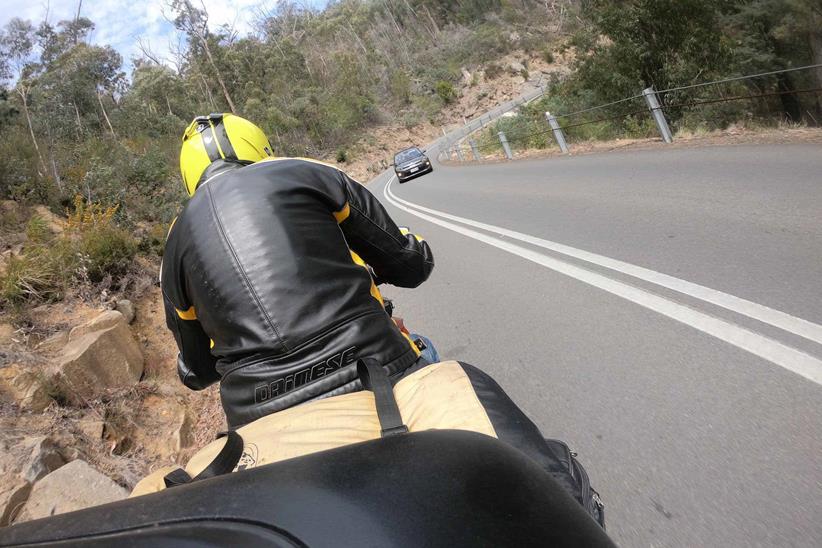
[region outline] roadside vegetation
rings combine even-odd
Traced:
[[[556,146],[544,118],[546,110],[557,116],[570,142],[659,136],[643,97],[635,97],[648,86],[663,90],[734,77],[822,63],[822,4],[815,0],[637,0],[629,2],[592,0],[578,4],[576,24],[558,51],[573,50],[576,54],[571,77],[550,83],[544,97],[521,108],[517,116],[500,119],[477,137],[480,147],[488,152],[499,149],[498,131],[504,131],[513,149],[538,149]],[[822,122],[822,67],[703,87],[676,90],[661,94],[666,106],[665,113],[673,132],[696,133],[728,128],[732,124],[750,127],[789,124],[819,126]],[[635,99],[587,112],[582,111],[631,97]]]
[[[53,302],[82,287],[88,288],[98,284],[105,284],[106,289],[123,290],[116,284],[121,284],[127,279],[125,275],[133,270],[133,259],[138,250],[138,240],[123,228],[114,223],[117,206],[102,207],[98,204],[87,204],[78,196],[65,224],[56,234],[45,219],[35,212],[24,225],[25,243],[18,253],[10,253],[4,265],[4,271],[0,275],[0,305],[10,308],[16,308],[31,302]]]

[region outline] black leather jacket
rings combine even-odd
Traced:
[[[318,396],[357,389],[355,362],[359,357],[375,357],[393,374],[414,364],[420,351],[402,334],[384,310],[381,297],[364,263],[371,266],[380,281],[403,287],[415,287],[427,279],[435,263],[428,244],[412,234],[403,234],[371,192],[333,166],[305,159],[271,159],[247,166],[218,160],[207,169],[203,181],[170,230],[161,269],[161,283],[168,327],[174,333],[180,352],[177,369],[185,386],[199,390],[221,380],[221,398],[230,426],[237,426]]]

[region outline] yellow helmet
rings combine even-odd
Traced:
[[[228,113],[215,113],[207,116],[199,116],[194,119],[185,131],[180,156],[180,165],[183,181],[189,196],[193,195],[207,167],[213,162],[220,159],[234,160],[246,163],[252,163],[273,155],[272,148],[264,132],[257,126],[244,118]]]

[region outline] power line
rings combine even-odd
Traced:
[[[697,101],[681,103],[677,103],[666,105],[662,105],[662,109],[687,107],[719,103],[737,100],[751,99],[791,94],[796,94],[822,92],[822,87],[817,88],[813,88],[797,90],[787,90],[749,95],[742,95],[723,98]]]
[[[730,82],[778,74],[815,68],[822,68],[822,63],[818,64],[772,71],[758,74],[735,77],[725,79],[716,81],[708,82],[676,87],[657,91],[657,93],[663,93],[713,85]]]
[[[560,119],[558,118],[568,117],[592,111],[604,108],[625,102],[642,97],[642,93],[637,95],[633,96],[609,103],[573,112],[566,114],[556,115],[555,118]]]

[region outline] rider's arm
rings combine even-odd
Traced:
[[[184,385],[193,390],[201,390],[220,380],[220,376],[215,367],[217,359],[210,352],[211,341],[196,318],[196,312],[193,307],[186,310],[180,310],[175,307],[164,291],[163,297],[167,326],[173,334],[179,350],[177,365],[178,374]]]
[[[413,234],[405,233],[399,229],[380,202],[362,185],[341,172],[347,201],[339,212],[335,213],[351,249],[373,268],[379,281],[402,287],[416,287],[426,280],[434,267],[434,259],[429,245],[421,238]]]

